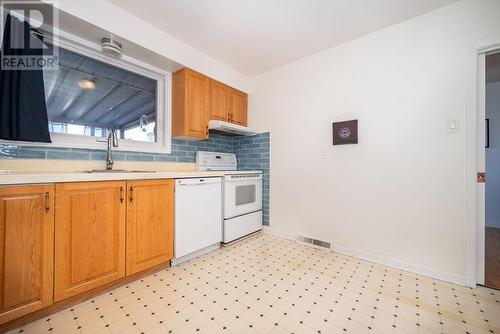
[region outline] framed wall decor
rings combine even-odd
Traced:
[[[350,121],[334,122],[332,123],[333,133],[333,145],[354,144],[358,144],[358,120],[348,120]]]

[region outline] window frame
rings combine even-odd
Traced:
[[[124,55],[119,59],[112,58],[103,54],[100,49],[100,45],[90,42],[69,34],[60,31],[59,37],[52,39],[46,38],[51,44],[99,61],[104,62],[111,65],[152,79],[156,81],[156,143],[138,141],[123,139],[119,139],[119,146],[112,149],[116,151],[144,152],[149,153],[171,153],[171,73],[160,69],[129,56]],[[22,146],[29,146],[45,148],[69,148],[99,150],[107,150],[107,138],[81,135],[56,133],[50,132],[52,143],[0,140],[0,144],[4,144]]]

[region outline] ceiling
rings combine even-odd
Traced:
[[[122,129],[134,121],[138,126],[141,115],[149,115],[155,112],[156,94],[156,81],[76,53],[60,48],[59,53],[60,64],[58,70],[50,70],[44,71],[44,80],[49,120],[63,123],[89,125],[106,128]],[[95,89],[82,89],[78,83],[83,80],[89,80],[95,83]]]
[[[499,82],[500,80],[500,52],[496,52],[498,53],[491,54],[486,56],[486,82],[488,83]]]
[[[455,2],[457,0],[252,0],[121,0],[107,0],[109,1],[195,48],[246,75],[255,75],[324,50],[331,47]]]
[[[80,38],[95,45],[95,47],[100,48],[101,38],[112,36],[118,39],[122,45],[124,55],[169,72],[173,72],[183,66],[142,46],[132,42],[120,36],[92,24],[78,17],[72,15],[60,10],[58,11],[59,21],[59,28],[64,32],[73,36],[67,36],[67,38],[71,40]]]

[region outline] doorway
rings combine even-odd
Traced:
[[[485,136],[485,170],[487,178],[485,185],[485,201],[484,262],[484,285],[488,287],[500,290],[500,50],[493,53],[486,54],[485,61],[485,126],[484,130]]]

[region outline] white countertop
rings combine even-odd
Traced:
[[[157,179],[197,178],[198,177],[219,177],[224,175],[224,172],[202,171],[168,171],[146,172],[116,172],[108,173],[104,172],[98,173],[89,173],[84,171],[78,172],[32,172],[10,171],[4,171],[0,170],[0,185],[34,184],[72,182],[101,181],[122,180]]]

